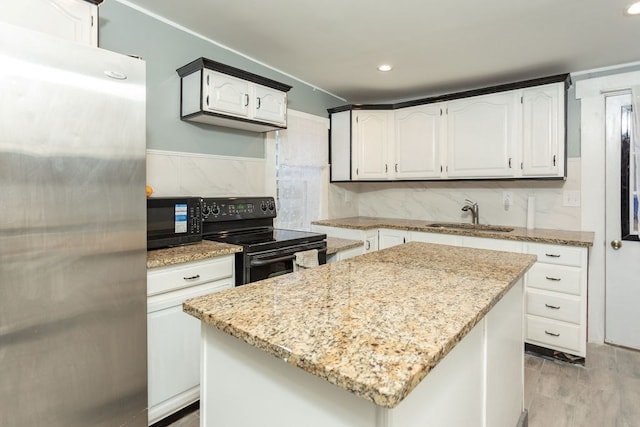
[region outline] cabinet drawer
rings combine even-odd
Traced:
[[[225,256],[204,261],[198,261],[164,267],[155,268],[148,271],[147,276],[147,295],[149,296],[165,292],[198,285],[213,281],[224,279],[233,276],[235,256]]]
[[[526,326],[527,324],[526,336],[527,340],[539,345],[562,350],[566,350],[572,353],[581,354],[580,337],[580,326],[572,324],[536,317],[531,315],[527,315]]]
[[[586,263],[586,248],[572,247],[553,245],[530,243],[528,245],[528,253],[536,255],[538,257],[537,261],[543,263],[566,265],[569,266],[584,267]]]
[[[580,268],[548,264],[536,262],[527,273],[526,278],[526,284],[528,288],[535,288],[577,295],[581,295],[581,287],[583,270]]]
[[[569,322],[576,324],[580,324],[581,305],[580,298],[578,297],[541,291],[527,290],[526,295],[526,312],[529,314],[557,320]]]

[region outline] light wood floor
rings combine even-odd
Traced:
[[[588,344],[586,362],[584,368],[565,363],[525,355],[525,407],[529,409],[529,427],[640,427],[640,352],[604,345]]]
[[[529,427],[640,427],[640,352],[604,345],[588,344],[586,364],[582,367],[525,354],[525,406],[529,411]],[[197,411],[174,423],[169,427],[198,427],[201,420]]]

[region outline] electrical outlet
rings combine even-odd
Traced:
[[[580,191],[564,191],[563,194],[563,206],[568,207],[580,207],[581,205],[581,195]]]
[[[512,206],[513,206],[513,192],[511,191],[503,191],[503,205],[505,208],[505,210]]]

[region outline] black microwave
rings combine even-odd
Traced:
[[[201,197],[156,197],[147,199],[147,250],[200,242],[202,237]]]

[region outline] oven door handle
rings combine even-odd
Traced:
[[[277,262],[288,261],[295,259],[296,255],[294,254],[284,256],[275,258],[250,260],[250,267],[257,267]],[[327,251],[326,247],[318,250],[318,252],[325,252]]]
[[[292,260],[295,258],[295,254],[291,254],[293,255],[289,255],[281,257],[265,259],[251,260],[250,265],[252,267],[256,267],[265,265],[277,262],[288,261]]]

